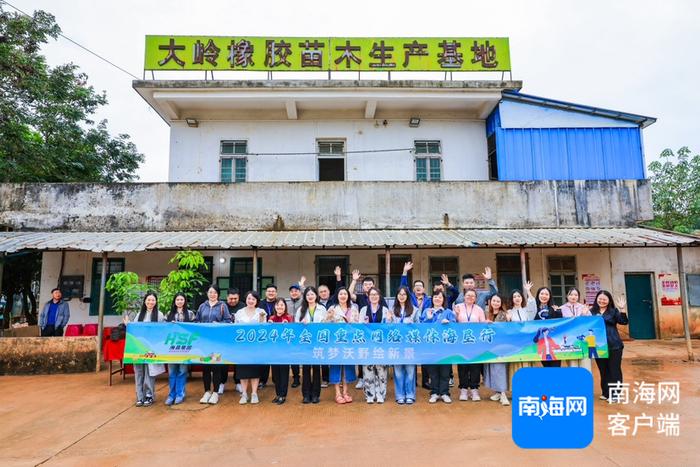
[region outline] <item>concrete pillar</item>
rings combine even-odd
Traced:
[[[689,361],[694,362],[694,356],[689,325],[689,318],[688,314],[689,310],[686,281],[683,258],[683,253],[681,245],[676,247],[677,257],[677,261],[679,280],[679,287],[682,301],[681,308],[684,329],[684,333],[687,349]]]
[[[521,246],[520,249],[521,278],[522,286],[521,290],[524,292],[525,290],[525,285],[527,281],[527,259],[525,251],[525,248]]]
[[[97,358],[96,359],[96,372],[99,372],[101,368],[102,352],[102,344],[104,324],[104,316],[105,296],[106,292],[105,287],[107,278],[108,262],[108,252],[102,252],[102,265],[100,285],[100,290],[98,312],[98,329],[96,351]]]
[[[252,275],[253,281],[252,288],[253,292],[258,290],[258,252],[257,247],[253,247],[253,270]]]
[[[385,293],[388,297],[390,294],[390,266],[391,262],[390,255],[390,249],[387,245],[385,248]]]

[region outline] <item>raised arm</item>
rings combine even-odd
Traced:
[[[350,284],[349,291],[351,299],[356,302],[357,298],[356,293],[355,295],[355,290],[357,283],[357,282],[361,276],[360,271],[356,269],[352,271],[352,280]]]

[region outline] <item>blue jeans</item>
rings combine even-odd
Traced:
[[[416,399],[415,365],[394,365],[394,372],[395,394],[396,400]]]
[[[188,366],[184,364],[168,364],[169,376],[169,397],[173,399],[185,397],[185,388],[188,371]],[[214,389],[218,391],[218,388]]]

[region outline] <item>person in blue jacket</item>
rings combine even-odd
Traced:
[[[62,300],[62,293],[59,288],[55,288],[51,291],[52,299],[45,303],[39,317],[39,325],[42,337],[63,336],[64,329],[70,318],[70,311],[68,303]]]

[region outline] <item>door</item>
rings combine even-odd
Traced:
[[[89,315],[94,316],[98,316],[99,306],[99,301],[101,281],[102,263],[102,258],[93,258],[92,269],[90,302]],[[122,258],[108,258],[107,269],[107,281],[114,273],[124,272],[125,268],[125,260]],[[105,290],[105,294],[104,315],[116,315],[112,308],[112,301],[111,294]]]
[[[656,339],[656,329],[654,317],[654,312],[652,286],[652,275],[648,273],[625,273],[625,283],[629,321],[629,329],[631,337],[637,339]]]

